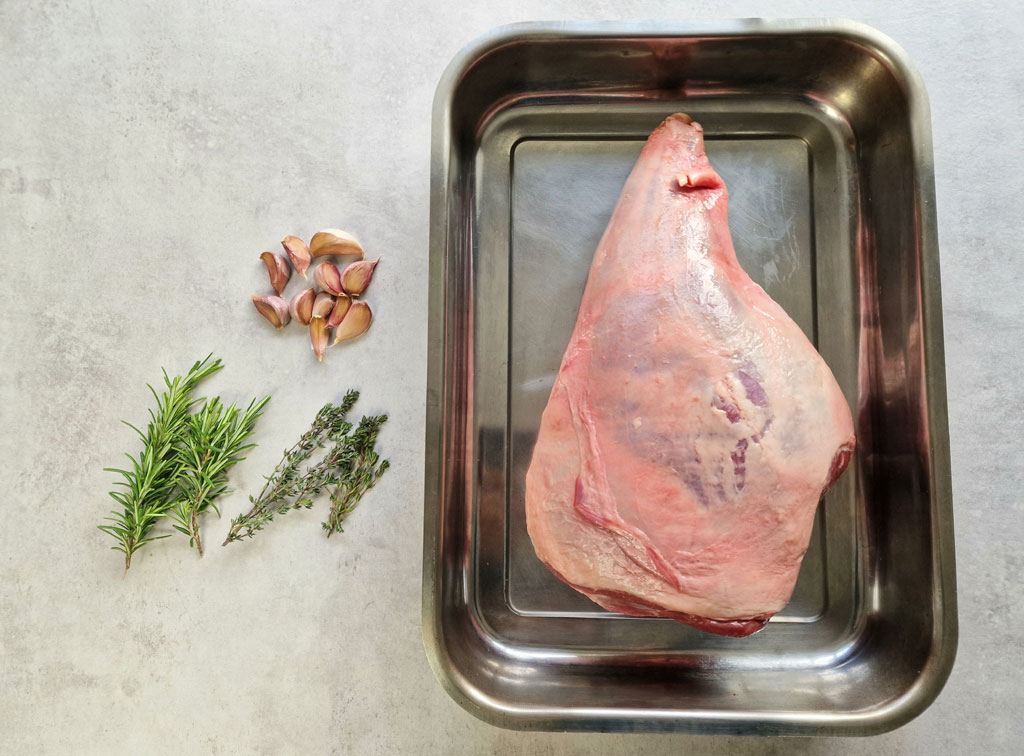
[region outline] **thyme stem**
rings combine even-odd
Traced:
[[[311,426],[292,447],[285,451],[283,457],[267,480],[259,496],[250,498],[251,507],[247,512],[233,519],[227,537],[222,545],[252,537],[272,521],[275,515],[284,514],[293,509],[312,506],[312,501],[328,482],[333,456],[352,426],[345,418],[360,395],[355,391],[348,391],[339,405],[327,404],[321,408]],[[317,451],[331,444],[331,448],[323,460],[301,471],[302,466]]]
[[[342,531],[342,523],[361,498],[388,468],[388,462],[380,460],[374,448],[380,428],[388,420],[386,415],[363,417],[356,428],[345,418],[360,395],[355,391],[348,391],[340,405],[326,404],[318,413],[311,428],[287,451],[267,481],[258,497],[250,497],[251,507],[247,512],[234,519],[223,545],[247,538],[251,538],[277,515],[299,508],[311,508],[316,497],[325,491],[329,492],[332,504],[328,519],[323,525],[328,535]],[[299,472],[315,451],[324,448],[328,449],[320,460]]]

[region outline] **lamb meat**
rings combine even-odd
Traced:
[[[705,156],[702,127],[684,114],[674,114],[653,131],[628,179],[593,260],[577,320],[544,413],[526,482],[527,523],[536,553],[555,575],[608,610],[630,615],[667,617],[719,635],[744,636],[757,632],[789,601],[809,540],[818,501],[851,461],[855,440],[850,409],[831,371],[795,322],[739,267],[728,228],[726,187]]]

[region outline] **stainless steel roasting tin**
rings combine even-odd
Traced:
[[[435,672],[450,694],[471,712],[494,724],[516,728],[802,734],[868,734],[895,728],[923,710],[936,696],[952,667],[957,633],[945,390],[929,112],[923,84],[896,45],[868,27],[842,21],[770,22],[753,20],[712,24],[525,25],[502,28],[475,42],[453,61],[438,87],[433,118],[430,298],[423,615],[425,646]],[[853,464],[822,505],[792,602],[764,631],[745,640],[711,636],[668,620],[610,615],[557,580],[536,558],[526,533],[522,486],[543,408],[573,325],[592,255],[622,186],[648,134],[666,115],[682,110],[704,124],[709,157],[729,187],[731,229],[742,266],[799,322],[831,366],[854,411],[859,447]]]

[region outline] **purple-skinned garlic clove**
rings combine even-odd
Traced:
[[[307,278],[306,273],[311,261],[311,254],[309,248],[301,238],[291,235],[287,235],[281,242],[292,264],[302,277]]]
[[[336,299],[332,310],[327,321],[330,328],[335,328],[341,324],[352,304],[352,299],[342,292]]]
[[[323,355],[328,345],[329,335],[329,330],[325,319],[321,317],[313,317],[309,325],[311,345],[318,361],[322,361]]]
[[[327,229],[316,233],[312,238],[309,247],[311,254],[314,258],[329,255],[353,255],[361,258],[365,255],[363,249],[355,237],[348,233],[339,229]]]
[[[264,317],[277,329],[283,328],[290,320],[289,305],[282,298],[272,295],[267,296],[251,295],[254,305],[260,314]]]
[[[379,258],[374,261],[361,260],[349,264],[342,273],[341,284],[344,291],[353,296],[360,296],[369,284],[372,278],[375,268],[379,262]]]
[[[308,325],[313,315],[313,310],[316,293],[314,288],[308,288],[296,293],[291,299],[289,305],[289,311],[292,318],[303,325]]]
[[[336,265],[330,262],[323,262],[316,266],[314,270],[314,281],[322,290],[327,292],[333,296],[337,296],[343,292],[341,284],[341,275]]]
[[[271,285],[278,295],[282,294],[291,276],[291,267],[286,258],[282,255],[266,251],[259,256],[266,266],[269,276]]]
[[[335,307],[335,299],[332,295],[325,291],[321,291],[316,294],[312,309],[312,317],[319,317],[327,319]]]
[[[344,318],[335,330],[333,343],[352,339],[364,333],[369,327],[372,321],[372,313],[368,304],[364,301],[354,300]]]

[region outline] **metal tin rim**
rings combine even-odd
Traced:
[[[437,621],[440,572],[438,568],[444,438],[445,284],[448,169],[446,159],[452,138],[445,119],[456,83],[477,58],[510,42],[556,38],[736,36],[811,35],[839,35],[882,54],[901,79],[909,84],[907,94],[912,116],[913,151],[922,252],[921,256],[922,318],[930,337],[924,343],[930,426],[929,448],[935,480],[931,498],[936,548],[932,564],[942,612],[933,629],[941,651],[932,658],[934,670],[900,696],[870,710],[852,713],[776,714],[765,712],[720,715],[729,721],[748,717],[779,724],[827,725],[831,734],[870,735],[897,728],[917,716],[932,703],[944,686],[954,663],[958,639],[949,447],[930,110],[924,83],[903,49],[889,37],[865,24],[846,19],[824,19],[701,21],[673,23],[649,22],[531,22],[500,26],[470,41],[446,67],[435,92],[432,117],[428,351],[425,456],[425,483],[422,624],[424,646],[432,670],[447,692],[468,711],[491,724],[525,729],[543,727],[555,720],[569,723],[585,713],[574,709],[503,707],[516,715],[515,721],[499,714],[482,691],[476,689],[441,660],[444,653]],[[650,719],[651,712],[604,708],[586,713],[616,720]],[[665,725],[687,715],[680,710],[664,714]],[[701,719],[717,718],[707,712],[699,712]],[[643,729],[664,730],[655,726]]]

